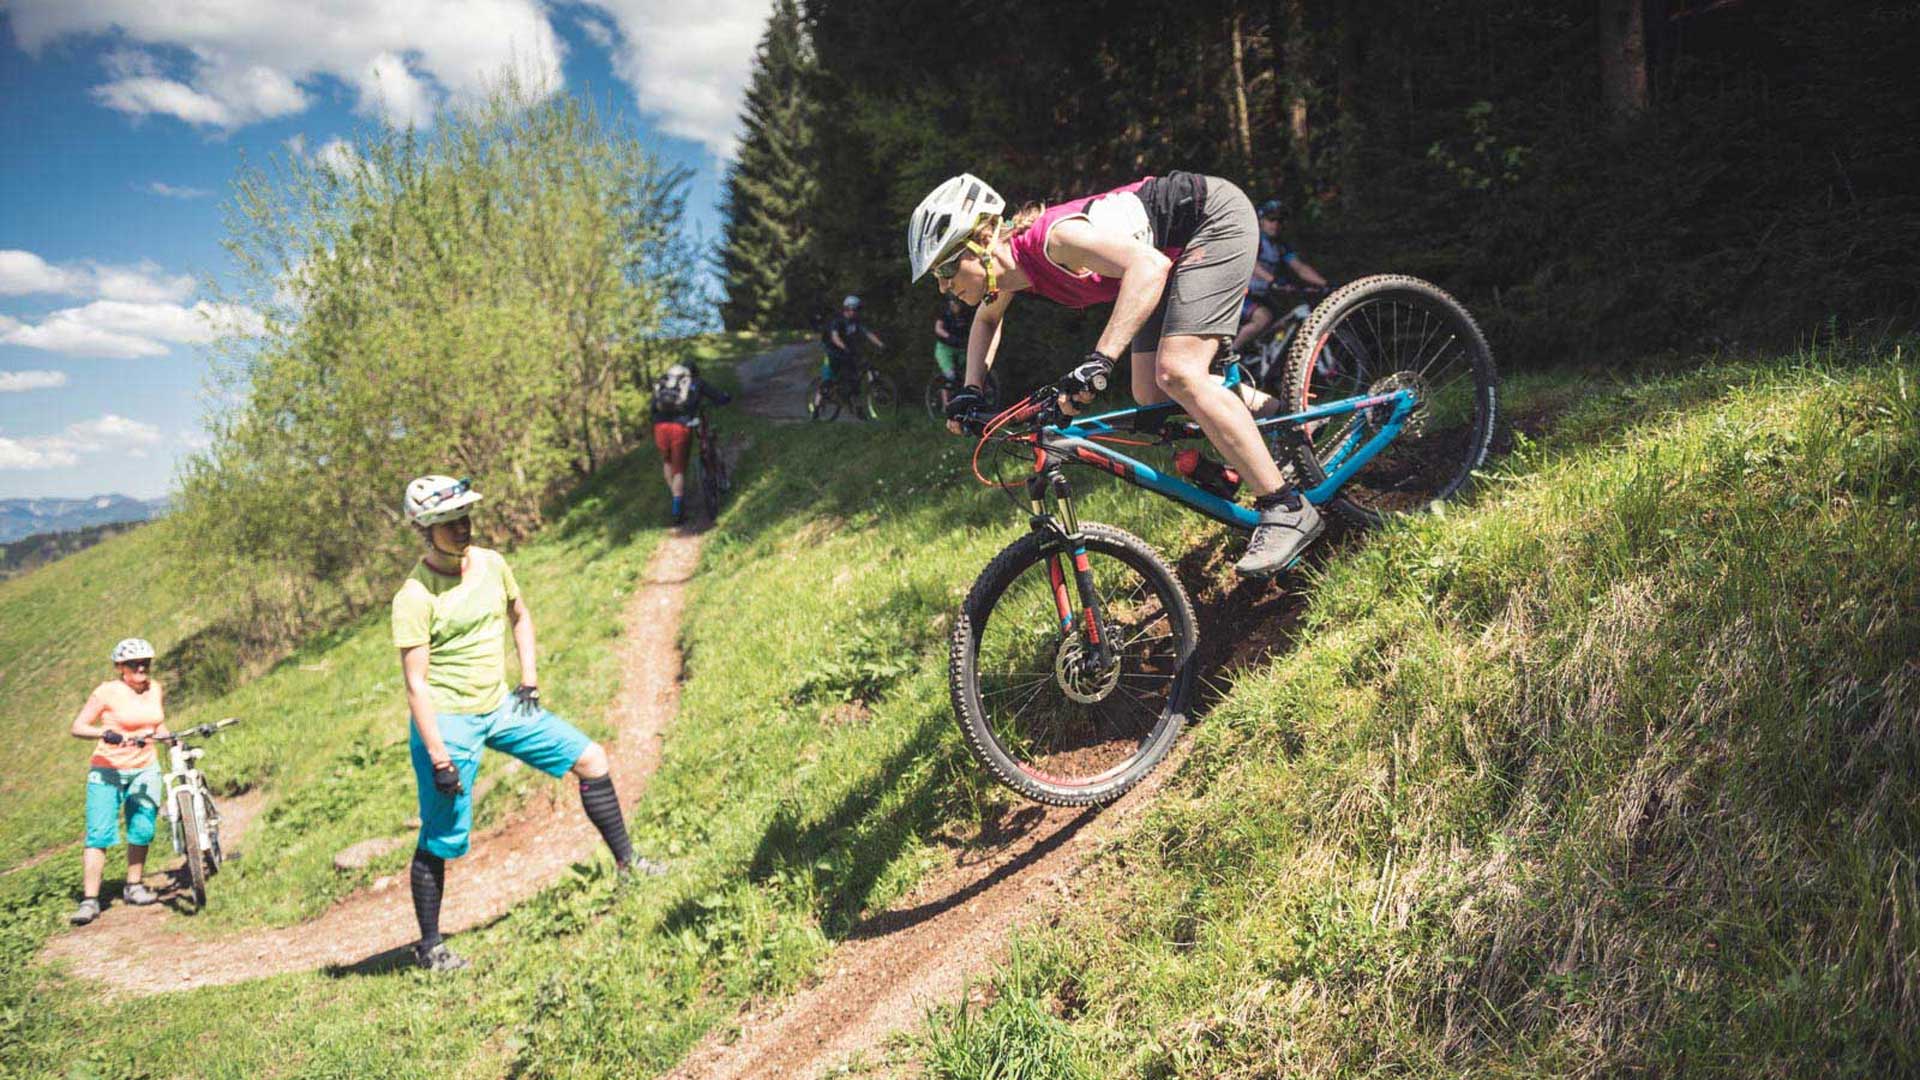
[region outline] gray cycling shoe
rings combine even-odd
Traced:
[[[1235,566],[1236,572],[1243,577],[1254,578],[1268,577],[1290,568],[1310,544],[1324,532],[1325,523],[1317,508],[1300,496],[1296,490],[1288,489],[1276,498],[1271,497],[1255,502],[1261,516],[1244,556]],[[1261,506],[1271,498],[1273,505]]]
[[[123,899],[127,904],[135,906],[144,906],[156,903],[159,899],[159,895],[143,883],[135,883],[124,887],[123,892]]]
[[[418,943],[411,948],[416,966],[434,972],[451,972],[467,968],[469,961],[448,949],[443,942],[437,942],[424,950]]]
[[[87,897],[82,900],[75,911],[69,917],[70,924],[76,926],[86,925],[97,919],[101,912],[101,906],[97,898]]]
[[[617,884],[623,886],[632,884],[644,878],[664,876],[668,871],[667,865],[642,856],[636,855],[629,863],[616,867]]]

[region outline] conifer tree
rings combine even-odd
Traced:
[[[737,160],[730,170],[722,208],[726,218],[719,261],[727,297],[721,313],[728,330],[781,328],[801,325],[817,302],[809,276],[795,273],[805,267],[810,233],[806,219],[814,197],[814,103],[807,84],[815,62],[795,0],[777,0],[759,46],[742,116],[743,132]]]

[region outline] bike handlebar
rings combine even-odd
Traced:
[[[157,735],[125,740],[129,745],[144,746],[154,742],[162,742],[178,746],[184,739],[205,737],[227,727],[240,722],[239,718],[226,718],[219,721],[206,723],[167,735]]]

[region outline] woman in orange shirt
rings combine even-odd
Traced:
[[[77,738],[96,740],[89,766],[86,801],[86,836],[83,860],[83,898],[70,920],[75,926],[89,923],[100,915],[99,894],[108,848],[118,843],[121,819],[126,819],[127,871],[123,897],[131,905],[153,904],[159,897],[142,882],[146,853],[154,834],[162,787],[155,749],[149,740],[154,736],[170,734],[164,722],[163,687],[149,676],[155,650],[143,639],[131,638],[121,641],[110,654],[117,676],[95,688],[74,720],[70,733]]]

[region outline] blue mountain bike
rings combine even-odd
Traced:
[[[1168,402],[1069,420],[1058,413],[1054,388],[1045,388],[984,422],[973,460],[976,477],[1001,489],[1024,487],[1031,531],[1002,550],[974,581],[950,642],[950,694],[970,750],[995,779],[1031,799],[1065,807],[1109,802],[1133,787],[1166,756],[1186,721],[1199,637],[1192,606],[1173,569],[1143,541],[1118,527],[1079,520],[1066,465],[1089,467],[1182,504],[1237,529],[1252,530],[1258,515],[1235,499],[1236,477],[1190,450],[1175,454],[1176,471],[1166,473],[1113,447],[1173,444],[1204,439],[1197,425]],[[1362,525],[1429,508],[1460,493],[1485,459],[1496,424],[1496,372],[1486,340],[1468,312],[1440,288],[1411,277],[1384,274],[1355,281],[1328,295],[1296,333],[1280,383],[1283,414],[1258,421],[1278,461],[1310,501]],[[999,483],[980,473],[983,452],[1015,454],[1029,474],[1021,481]],[[1221,376],[1231,388],[1243,377],[1236,361],[1228,361]]]

